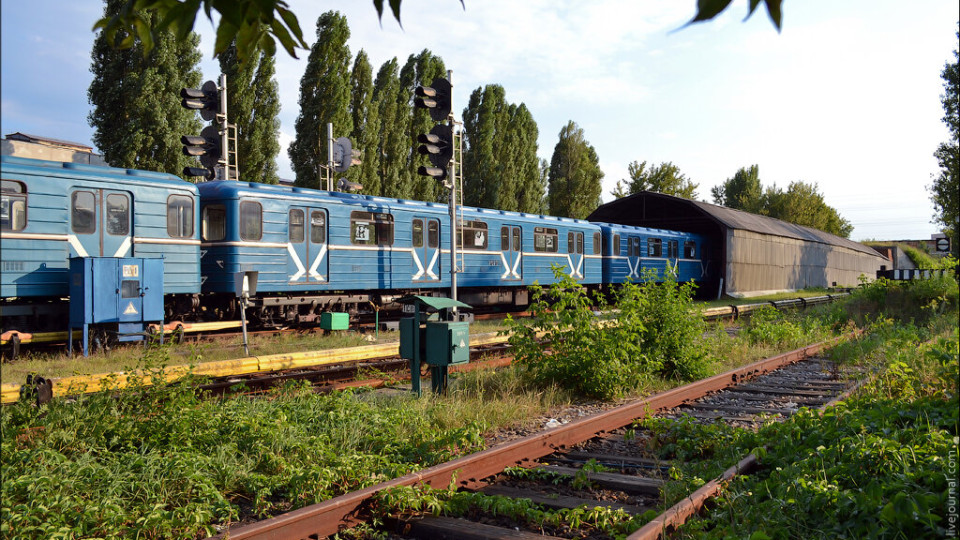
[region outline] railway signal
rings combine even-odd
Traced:
[[[415,97],[414,101],[415,107],[428,109],[433,120],[437,122],[443,121],[450,115],[452,108],[452,86],[448,79],[441,77],[437,77],[432,81],[431,86],[418,86],[415,90]]]
[[[420,144],[418,148],[418,154],[427,155],[433,167],[422,166],[418,168],[418,173],[425,176],[430,176],[443,181],[447,178],[447,168],[453,157],[453,126],[438,124],[432,128],[429,134],[420,134],[417,139]]]
[[[333,141],[333,164],[335,172],[346,172],[350,166],[361,164],[359,150],[353,149],[350,139],[346,137],[339,137]]]
[[[201,176],[208,180],[217,179],[218,169],[222,169],[222,178],[231,179],[238,179],[236,143],[236,126],[227,122],[226,76],[221,73],[219,86],[215,81],[206,81],[200,89],[192,88],[183,88],[180,92],[182,106],[187,109],[199,111],[202,119],[213,123],[204,128],[199,136],[183,135],[181,139],[184,155],[199,157],[203,167],[185,167],[182,172],[184,176]],[[232,128],[234,131],[233,136],[229,135]]]

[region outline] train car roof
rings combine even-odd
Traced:
[[[683,237],[702,236],[698,234],[684,232],[673,230],[652,228],[646,227],[619,224],[602,222],[592,222],[604,228],[609,228],[618,231],[634,232],[662,236],[679,236]]]
[[[0,157],[0,166],[6,174],[14,173],[69,178],[88,179],[114,182],[128,184],[134,184],[185,190],[197,192],[196,185],[171,174],[133,169],[127,169],[79,163],[51,161],[4,155]]]
[[[358,204],[377,204],[400,208],[426,208],[448,212],[447,204],[341,192],[334,192],[302,187],[222,180],[198,183],[202,194],[209,196],[238,197],[242,195],[256,197],[268,196],[280,198],[292,197],[317,200],[324,200]],[[576,224],[584,226],[596,226],[596,224],[584,220],[518,212],[482,208],[467,206],[462,206],[463,211],[483,216],[533,219],[551,221],[567,224]]]

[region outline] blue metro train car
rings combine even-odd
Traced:
[[[69,261],[70,257],[126,257],[163,258],[165,271],[163,282],[168,316],[174,317],[194,309],[200,292],[198,217],[196,213],[198,191],[194,185],[168,174],[83,164],[47,161],[0,155],[1,196],[0,201],[0,229],[2,272],[0,291],[2,295],[2,330],[41,331],[66,329]]]
[[[655,277],[661,280],[668,270],[674,273],[678,282],[699,281],[707,272],[701,257],[704,240],[702,236],[690,233],[623,225],[602,223],[601,226],[604,244],[602,278],[605,284],[620,284],[629,280],[635,282],[643,282],[645,270],[655,272]]]
[[[250,319],[274,325],[313,321],[324,311],[346,311],[352,313],[387,306],[405,294],[450,287],[449,219],[448,206],[440,204],[234,181],[200,183],[203,292],[214,297],[205,301],[206,317],[234,318],[237,275],[257,271],[256,293]],[[601,284],[600,227],[585,221],[465,207],[458,218],[461,227],[458,285],[459,299],[475,306],[498,304],[526,305],[526,285],[553,281],[552,265],[558,265],[586,286]]]

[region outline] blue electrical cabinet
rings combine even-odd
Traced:
[[[70,314],[69,332],[78,327],[82,329],[84,355],[88,356],[88,338],[91,327],[95,330],[99,339],[114,339],[118,341],[139,341],[144,339],[146,322],[163,322],[163,259],[149,258],[78,257],[70,259]]]

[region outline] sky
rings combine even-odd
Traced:
[[[401,64],[424,48],[441,57],[452,74],[454,111],[459,119],[472,91],[489,83],[504,86],[508,102],[526,104],[539,126],[539,156],[549,161],[561,129],[570,119],[578,124],[599,155],[605,203],[631,161],[670,162],[698,186],[698,199],[712,202],[710,191],[744,167],[758,164],[762,185],[786,188],[792,180],[816,183],[826,202],[854,225],[853,240],[924,239],[937,232],[928,187],[939,170],[932,152],[950,137],[943,118],[941,71],[957,47],[958,12],[955,0],[822,0],[784,1],[782,32],[777,32],[762,6],[746,21],[747,0],[737,0],[714,21],[685,26],[695,13],[697,0],[463,0],[403,0],[400,25],[388,11],[379,21],[371,0],[288,0],[310,46],[316,41],[316,20],[324,11],[338,10],[348,18],[351,55],[365,49],[375,70],[395,56]],[[87,123],[93,24],[102,14],[103,3],[95,0],[0,1],[0,135],[22,132],[92,145],[93,130]],[[279,174],[293,179],[286,148],[293,139],[300,83],[310,51],[300,50],[296,60],[277,47],[277,76],[281,101]],[[201,12],[197,19],[204,79],[217,79],[220,65],[212,58],[214,27]]]

